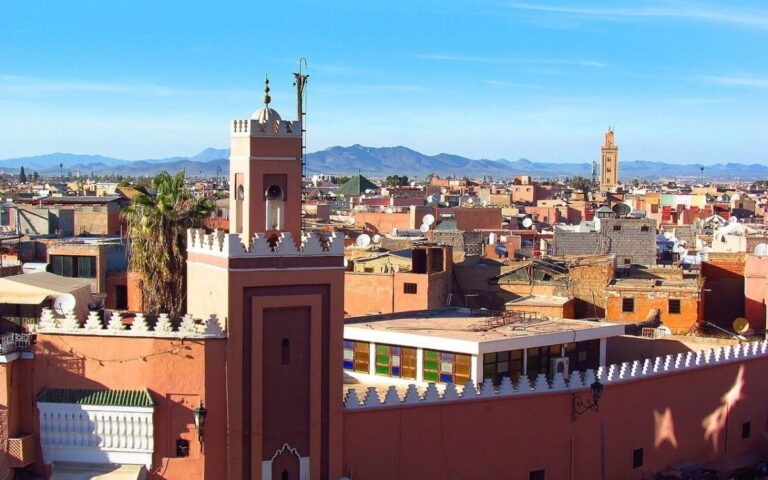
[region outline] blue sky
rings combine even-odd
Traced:
[[[312,151],[335,145],[407,146],[429,154],[448,152],[476,158],[527,158],[534,161],[588,162],[597,156],[605,127],[614,124],[622,158],[687,163],[741,162],[762,164],[768,160],[768,12],[767,2],[661,1],[622,2],[452,1],[318,1],[314,2],[80,1],[0,1],[0,158],[55,152],[90,153],[133,159],[195,154],[206,146],[227,147],[229,120],[247,117],[261,105],[264,73],[270,73],[273,106],[287,119],[296,115],[291,74],[302,56],[309,60],[308,149]]]

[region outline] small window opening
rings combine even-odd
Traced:
[[[635,312],[634,311],[634,298],[623,298],[622,301],[622,312],[627,313]]]
[[[404,283],[404,288],[403,290],[405,294],[416,294],[417,292],[417,284],[415,283]]]
[[[283,470],[281,474],[281,480],[289,480],[289,475],[287,471],[288,470]]]
[[[281,343],[281,365],[290,365],[290,343],[288,339],[284,338]]]
[[[643,466],[644,460],[644,452],[643,448],[638,448],[633,451],[633,459],[632,466],[633,464],[633,469],[641,468]]]
[[[649,230],[649,226],[645,225],[643,226],[641,226],[641,232],[648,232]]]
[[[189,457],[189,441],[184,439],[176,439],[176,458],[185,457]]]
[[[612,230],[616,232],[621,231],[621,226],[619,225],[614,225]]]
[[[746,439],[750,438],[751,434],[751,422],[744,422],[742,425],[742,439]]]
[[[668,310],[670,314],[677,314],[681,313],[681,300],[679,299],[669,299],[669,303]]]
[[[546,475],[545,470],[536,470],[534,471],[530,471],[529,474],[529,480],[546,480]]]

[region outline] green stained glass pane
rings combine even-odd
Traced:
[[[436,361],[425,361],[424,364],[424,369],[427,370],[437,371],[438,369],[438,362]]]
[[[377,354],[381,354],[388,355],[389,353],[389,347],[386,345],[377,345],[376,348],[376,352]]]
[[[382,364],[389,365],[389,357],[385,355],[377,355],[376,358],[376,363],[378,364]]]
[[[484,362],[487,363],[491,363],[496,362],[496,353],[489,353],[484,355]]]
[[[424,379],[428,381],[438,381],[438,376],[437,372],[429,372],[425,371],[424,374]]]
[[[387,366],[377,365],[376,368],[376,373],[382,375],[389,375],[389,367]]]
[[[424,352],[424,358],[427,360],[433,360],[437,361],[438,359],[438,352],[434,351],[426,350]]]

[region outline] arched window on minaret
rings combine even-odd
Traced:
[[[281,365],[290,365],[290,342],[288,338],[284,338],[281,343]]]
[[[285,201],[283,189],[278,185],[270,185],[265,192],[266,208],[266,225],[265,227],[267,231],[274,230],[282,230],[284,227],[284,205]]]

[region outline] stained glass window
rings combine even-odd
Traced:
[[[416,349],[391,345],[376,344],[376,374],[393,377],[415,379],[416,377]]]
[[[424,372],[424,380],[429,381],[445,383],[456,383],[460,384],[466,382],[471,376],[471,356],[446,352],[439,352],[425,349],[424,354],[423,368]]]

